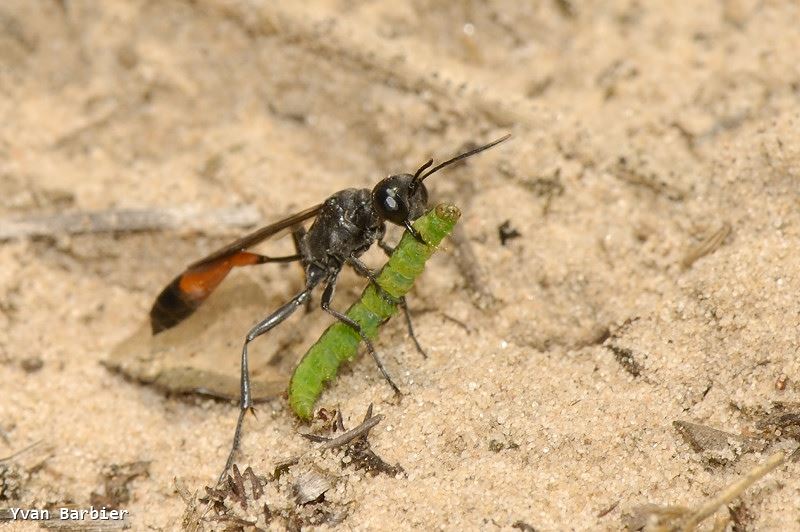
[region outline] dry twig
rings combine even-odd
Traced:
[[[191,205],[177,207],[141,209],[114,209],[105,211],[40,214],[19,218],[0,220],[0,241],[29,237],[53,236],[71,234],[150,231],[172,229],[207,230],[211,228],[252,226],[260,221],[260,215],[254,207],[235,207],[210,210]]]

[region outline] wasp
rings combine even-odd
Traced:
[[[331,306],[338,277],[346,264],[359,275],[368,279],[380,292],[375,273],[359,258],[376,243],[385,253],[391,254],[393,247],[384,240],[388,223],[403,227],[421,243],[426,243],[412,225],[413,221],[425,213],[428,206],[428,192],[424,183],[425,179],[444,168],[495,146],[508,139],[510,134],[460,154],[434,166],[433,159],[428,160],[413,174],[395,174],[382,179],[372,188],[348,188],[335,193],[322,202],[250,233],[191,264],[162,290],[153,303],[150,313],[150,322],[153,335],[172,328],[192,315],[219,285],[233,268],[260,264],[299,262],[304,269],[305,281],[303,289],[249,330],[245,336],[241,354],[240,411],[230,456],[223,475],[230,465],[239,442],[244,414],[253,408],[248,361],[248,344],[276,327],[309,301],[315,288],[323,285],[320,307],[340,322],[352,328],[360,337],[384,378],[396,393],[400,393],[371,342],[359,324]],[[249,248],[289,230],[294,240],[295,254],[273,257],[251,252]],[[396,301],[404,310],[410,334],[418,349],[424,354],[414,333],[404,296]]]

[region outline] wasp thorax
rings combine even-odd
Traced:
[[[380,217],[398,225],[404,225],[406,221],[411,221],[423,215],[427,206],[427,191],[421,182],[415,182],[413,176],[409,174],[400,174],[387,177],[378,183],[372,191],[372,205]]]

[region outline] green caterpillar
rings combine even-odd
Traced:
[[[357,332],[347,325],[338,321],[329,327],[303,357],[294,371],[289,384],[288,393],[290,406],[297,416],[304,420],[310,419],[314,405],[326,383],[335,377],[341,363],[352,360],[356,355],[361,339]],[[377,283],[384,292],[397,299],[408,293],[417,277],[422,273],[425,263],[436,250],[438,245],[452,230],[461,214],[458,208],[451,204],[440,204],[412,224],[427,244],[421,243],[406,231],[390,258],[377,277]],[[360,299],[347,310],[346,315],[359,324],[367,337],[371,340],[377,336],[379,326],[396,313],[397,305],[379,294],[371,282],[364,290]]]

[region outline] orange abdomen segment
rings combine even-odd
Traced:
[[[233,267],[256,264],[260,263],[260,256],[252,253],[240,252],[186,271],[165,287],[156,299],[150,311],[151,328],[154,335],[178,324],[188,317],[199,307],[224,279]]]

